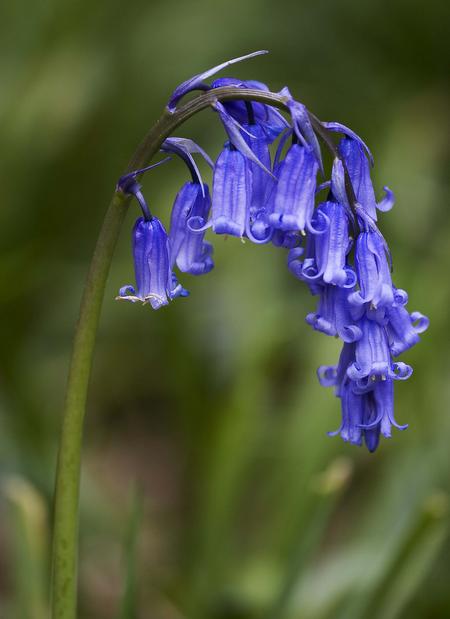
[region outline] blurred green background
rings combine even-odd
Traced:
[[[393,252],[395,284],[409,291],[410,305],[431,317],[431,328],[417,347],[403,356],[415,369],[412,379],[396,387],[396,417],[411,428],[384,440],[374,455],[325,435],[339,425],[339,402],[316,381],[316,366],[336,361],[340,344],[308,329],[303,319],[316,302],[287,270],[284,251],[215,238],[216,269],[203,278],[182,277],[192,295],[158,311],[113,301],[119,287],[133,280],[129,233],[137,210],[132,207],[113,262],[102,316],[88,405],[81,502],[80,617],[88,619],[345,619],[444,618],[450,616],[448,516],[450,415],[448,307],[450,302],[450,223],[448,173],[448,1],[359,2],[355,0],[144,1],[17,0],[1,4],[0,37],[2,180],[0,287],[2,318],[0,397],[0,618],[39,619],[47,616],[48,553],[55,460],[70,348],[83,282],[100,224],[117,179],[140,139],[158,116],[175,85],[199,71],[252,50],[267,48],[272,54],[246,62],[223,74],[266,81],[274,91],[286,85],[323,120],[340,120],[365,137],[375,157],[374,179],[379,196],[384,183],[396,191],[397,205],[380,223]],[[167,222],[172,201],[187,172],[178,161],[149,174],[144,187],[152,209]],[[184,126],[180,134],[196,139],[214,157],[225,139],[216,117],[207,111]]]

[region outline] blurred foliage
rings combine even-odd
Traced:
[[[448,332],[450,237],[448,169],[448,2],[327,0],[167,1],[18,0],[1,5],[0,30],[2,189],[0,266],[2,318],[0,413],[1,518],[0,523],[0,617],[33,619],[44,616],[48,534],[58,433],[71,340],[83,281],[101,220],[116,180],[137,143],[159,114],[173,86],[198,71],[251,50],[266,48],[272,53],[234,68],[236,76],[263,80],[276,90],[286,85],[321,118],[339,120],[357,130],[371,146],[376,160],[374,175],[378,190],[386,183],[396,192],[397,206],[381,222],[394,254],[395,282],[410,292],[410,307],[430,315],[432,326],[419,345],[404,357],[416,369],[412,378],[396,390],[397,419],[411,428],[383,442],[375,456],[325,435],[339,424],[339,403],[316,383],[315,367],[336,360],[339,344],[309,330],[303,319],[315,304],[305,288],[287,272],[283,251],[215,238],[216,269],[204,278],[183,277],[192,296],[158,312],[112,301],[120,285],[131,282],[130,231],[135,210],[130,214],[115,258],[106,295],[88,407],[82,490],[80,578],[80,617],[102,619],[121,616],[161,619],[391,619],[400,617],[436,619],[450,616],[448,516],[450,411]],[[144,184],[151,206],[167,221],[170,205],[186,171],[175,161],[148,176]],[[215,115],[206,112],[181,129],[215,156],[224,137]],[[130,508],[130,493],[135,484],[142,488],[142,505]]]

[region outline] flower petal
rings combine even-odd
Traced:
[[[391,210],[395,203],[395,197],[393,192],[386,186],[384,186],[384,190],[386,194],[384,198],[376,204],[377,209],[383,212],[387,212],[387,211]]]

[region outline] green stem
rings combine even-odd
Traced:
[[[126,212],[126,198],[116,193],[107,211],[98,239],[85,287],[80,310],[80,314],[76,330],[69,374],[56,474],[53,545],[52,601],[53,615],[54,619],[74,619],[76,615],[78,520],[78,507],[83,423],[88,385],[96,335],[105,286],[115,246]]]
[[[52,577],[51,586],[53,619],[76,619],[77,578],[78,516],[82,438],[86,399],[96,336],[105,287],[115,247],[127,209],[129,198],[117,192],[113,197],[102,225],[90,267],[82,299],[79,318],[76,329],[67,387],[56,473],[52,559]],[[286,99],[278,94],[258,90],[230,87],[223,87],[201,94],[172,113],[165,111],[136,151],[128,167],[128,172],[144,167],[159,149],[163,141],[180,125],[196,113],[212,105],[215,101],[238,100],[255,101],[286,109]],[[310,116],[313,124],[322,137],[326,131],[315,117]]]

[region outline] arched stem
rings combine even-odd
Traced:
[[[87,394],[95,342],[105,287],[114,251],[130,198],[117,191],[113,196],[102,225],[90,266],[82,298],[78,322],[76,328],[68,379],[57,465],[54,505],[54,528],[53,533],[51,590],[53,619],[76,619],[79,491],[83,427]],[[245,88],[223,87],[202,93],[172,113],[166,109],[135,152],[125,173],[143,168],[158,151],[162,143],[181,124],[216,101],[238,100],[255,101],[286,109],[286,99],[278,94]],[[334,148],[326,130],[312,114],[311,121],[316,131],[326,141],[328,148]]]

